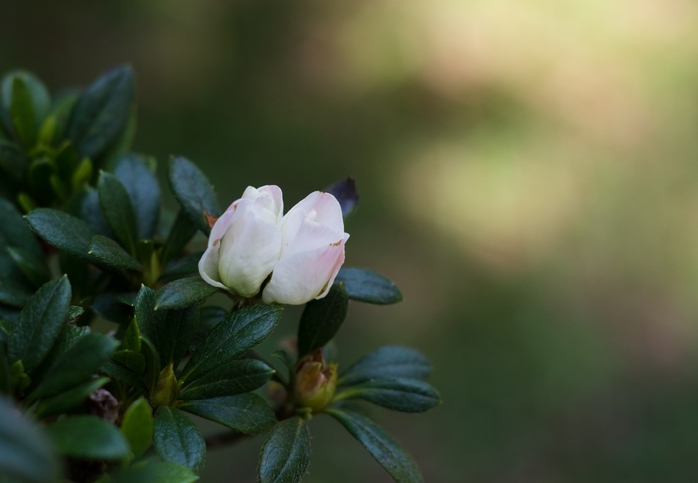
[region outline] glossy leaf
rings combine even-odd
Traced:
[[[123,66],[108,71],[100,77],[83,92],[72,111],[68,124],[66,134],[68,138],[74,142],[81,156],[95,159],[100,155],[117,140],[125,128],[128,121],[134,96],[134,83],[132,69],[128,66]]]
[[[233,396],[229,396],[199,400],[178,402],[177,408],[198,416],[218,423],[246,434],[257,434],[271,429],[276,424],[276,418],[272,410],[261,397],[253,393],[246,393]]]
[[[43,260],[44,256],[38,241],[27,223],[16,209],[12,203],[0,197],[0,247],[12,247],[21,249],[37,260]]]
[[[92,239],[88,248],[88,254],[103,264],[111,267],[127,269],[138,271],[143,271],[140,263],[128,253],[116,242],[110,238],[99,235],[95,235]]]
[[[138,232],[138,239],[150,239],[153,235],[159,219],[160,209],[160,188],[156,178],[139,156],[132,154],[128,154],[119,159],[114,169],[114,174],[121,182],[126,189],[136,213]]]
[[[103,386],[111,380],[107,376],[89,380],[66,391],[40,401],[35,411],[36,417],[40,419],[60,414],[77,408],[95,391]]]
[[[184,388],[178,399],[183,400],[194,400],[233,395],[252,391],[264,385],[274,373],[273,369],[261,361],[250,359],[243,359],[222,364]]]
[[[221,211],[214,189],[205,175],[193,163],[182,157],[173,157],[170,162],[169,176],[170,186],[175,197],[192,222],[202,231],[206,234],[210,233],[210,228],[204,214],[219,216]]]
[[[154,310],[173,309],[181,309],[196,304],[200,304],[219,290],[215,287],[211,286],[198,276],[175,280],[159,289],[156,296]]]
[[[402,301],[402,295],[396,285],[383,276],[369,269],[350,267],[342,267],[335,280],[335,284],[342,282],[350,299],[372,304],[383,305],[393,304]]]
[[[157,411],[157,419],[155,420],[154,443],[158,455],[165,461],[181,464],[194,472],[198,472],[203,465],[206,454],[206,445],[204,439],[194,423],[180,410],[162,405]]]
[[[141,393],[145,393],[148,389],[140,378],[138,374],[117,362],[109,361],[100,368],[99,372],[108,376],[112,379],[120,381],[138,389]]]
[[[340,386],[349,386],[373,379],[386,378],[411,378],[424,380],[430,375],[432,368],[427,359],[419,352],[410,348],[398,346],[385,346],[365,356],[341,374],[338,382]]]
[[[298,352],[299,358],[327,344],[337,333],[347,315],[348,307],[348,296],[341,283],[332,286],[329,292],[324,298],[312,301],[307,304],[301,317],[298,332]]]
[[[408,453],[403,449],[399,443],[374,422],[368,418],[354,412],[331,409],[326,412],[338,421],[354,438],[358,440],[382,467],[389,473],[393,480],[399,483],[422,483],[422,477],[416,465]]]
[[[63,276],[44,285],[33,295],[21,312],[20,317],[11,334],[8,343],[8,352],[10,364],[21,359],[25,370],[29,375],[42,361],[51,349],[64,326],[67,316],[70,302],[71,290],[67,277]]]
[[[57,481],[59,477],[59,463],[48,439],[38,426],[22,415],[20,410],[0,396],[0,478],[7,482],[28,483],[43,483]]]
[[[40,208],[28,213],[25,217],[33,231],[50,244],[63,251],[75,257],[90,261],[88,250],[91,240],[98,233],[89,225],[80,219],[57,210],[46,208]]]
[[[98,192],[100,205],[103,213],[112,231],[120,243],[129,253],[136,254],[136,245],[138,241],[138,230],[134,208],[131,202],[129,195],[124,185],[112,174],[101,171],[98,182]]]
[[[84,186],[79,191],[77,195],[75,195],[66,208],[67,212],[80,218],[89,224],[98,234],[112,238],[115,238],[103,214],[99,201],[99,196],[97,190],[89,186]]]
[[[83,459],[108,460],[119,459],[128,455],[130,450],[128,442],[116,426],[102,419],[92,416],[72,416],[58,421],[47,426],[46,430],[57,450],[63,455]]]
[[[136,301],[135,312],[140,331],[152,341],[160,356],[162,367],[166,366],[172,361],[176,366],[186,351],[191,340],[198,327],[198,306],[196,305],[177,310],[155,310],[155,305],[157,298],[157,293],[148,287],[142,286]]]
[[[378,379],[370,380],[348,388],[338,393],[335,398],[339,400],[350,399],[362,399],[392,410],[411,413],[424,412],[440,404],[440,397],[437,391],[426,382],[407,378],[397,378],[395,379]]]
[[[230,314],[210,331],[201,345],[193,355],[183,370],[180,380],[191,383],[216,368],[241,356],[264,340],[274,329],[280,318],[282,310],[280,307],[263,304],[241,309]]]
[[[262,450],[258,470],[258,478],[260,483],[299,483],[306,473],[310,458],[310,432],[304,420],[299,417],[293,417],[277,424],[264,444]]]
[[[108,336],[96,333],[89,333],[82,337],[69,349],[57,358],[44,376],[42,382],[33,393],[29,395],[30,400],[53,395],[85,381],[101,367],[108,360],[110,355],[118,345],[117,341]]]
[[[124,415],[121,426],[121,431],[130,445],[131,451],[136,458],[140,457],[147,450],[151,443],[153,436],[154,423],[151,409],[146,400],[141,397],[132,403]]]

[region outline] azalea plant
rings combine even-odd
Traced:
[[[347,240],[344,221],[359,201],[351,178],[312,193],[285,213],[282,191],[278,186],[250,187],[224,211],[207,176],[185,157],[172,157],[167,165],[168,186],[179,205],[175,214],[162,209],[155,159],[129,151],[135,131],[134,79],[130,67],[119,67],[104,74],[82,92],[68,92],[54,98],[34,74],[18,71],[7,74],[0,84],[0,482],[192,482],[205,463],[206,451],[264,432],[258,469],[259,482],[295,483],[305,476],[311,454],[310,425],[318,415],[336,419],[398,482],[421,482],[421,475],[409,454],[356,404],[362,401],[405,413],[424,412],[440,403],[439,393],[426,382],[432,368],[418,351],[397,345],[379,348],[348,367],[338,367],[332,348],[351,301],[382,305],[399,302],[403,297],[392,282],[370,269],[343,267]],[[304,305],[295,340],[281,342],[271,355],[256,349],[279,325],[284,305]],[[189,414],[223,425],[225,432],[204,438]],[[204,252],[190,248],[197,231],[209,238]]]

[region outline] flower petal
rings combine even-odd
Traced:
[[[281,234],[277,225],[260,219],[253,210],[246,210],[241,214],[239,219],[231,225],[221,240],[218,268],[221,281],[228,287],[243,297],[249,297],[258,293],[261,284],[271,272],[279,257],[281,246]]]
[[[219,255],[219,245],[214,246],[209,246],[198,263],[199,272],[202,278],[210,285],[228,290],[226,286],[221,283],[218,269]]]
[[[263,291],[263,301],[267,303],[276,302],[285,304],[298,305],[303,304],[313,299],[322,297],[326,294],[344,260],[345,255],[344,246],[349,235],[345,234],[341,240],[334,244],[294,254],[281,259],[274,268],[271,279]]]

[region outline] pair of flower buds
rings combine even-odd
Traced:
[[[247,298],[258,294],[263,283],[271,275],[262,292],[262,298],[265,303],[275,302],[285,304],[298,305],[326,296],[345,258],[344,247],[349,235],[345,233],[341,207],[333,195],[320,191],[313,192],[283,215],[282,191],[279,187],[271,185],[258,188],[248,187],[241,198],[231,204],[224,214],[217,219],[210,233],[207,249],[199,262],[199,272],[207,283]]]

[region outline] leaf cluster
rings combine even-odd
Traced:
[[[403,412],[424,412],[440,403],[439,394],[425,381],[432,369],[424,356],[409,348],[388,346],[377,350],[336,375],[330,351],[348,312],[350,300],[377,305],[393,304],[403,299],[395,284],[371,269],[342,267],[327,296],[307,303],[299,320],[296,349],[274,352],[274,364],[254,350],[278,327],[284,307],[243,299],[206,284],[197,273],[201,253],[190,248],[197,233],[209,234],[211,221],[221,213],[220,204],[210,180],[190,160],[174,156],[167,165],[168,186],[179,206],[176,213],[163,212],[155,159],[129,151],[135,131],[134,79],[130,67],[120,67],[103,74],[82,92],[71,92],[53,99],[41,81],[28,72],[11,72],[0,83],[0,476],[21,482],[57,481],[63,476],[75,481],[193,482],[205,463],[206,451],[242,435],[269,433],[260,453],[259,482],[295,483],[303,478],[310,460],[310,422],[316,415],[327,415],[338,421],[398,482],[422,481],[418,469],[406,451],[373,420],[349,408],[356,400]],[[322,404],[310,407],[297,393],[302,366],[309,360],[333,374]],[[358,201],[354,180],[346,179],[326,188],[338,198],[345,216],[355,211]],[[207,441],[189,415],[207,419],[227,428],[228,436]],[[216,293],[229,296],[228,306],[209,305],[209,298]],[[112,325],[108,333],[96,330],[96,321]]]

